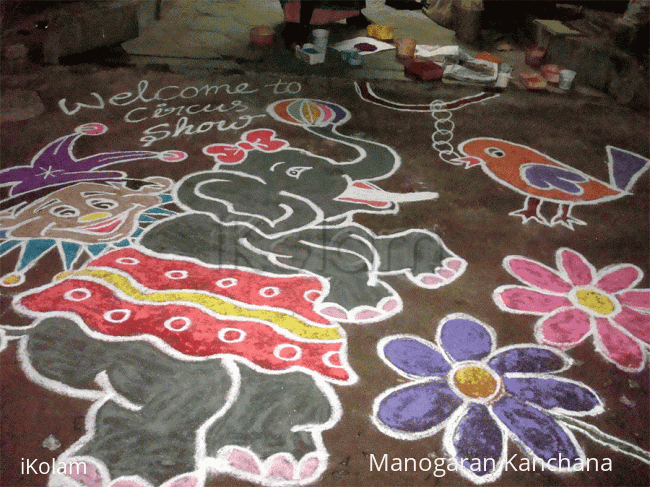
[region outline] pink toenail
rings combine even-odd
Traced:
[[[320,462],[318,458],[313,457],[301,462],[300,469],[300,479],[306,479],[312,477],[317,470],[319,466]]]
[[[273,460],[268,470],[268,477],[276,478],[280,479],[289,480],[293,479],[294,467],[292,463],[284,456],[276,456]]]
[[[448,279],[454,276],[455,274],[454,272],[448,269],[444,269],[444,268],[437,272],[437,275],[441,276],[443,278]]]
[[[101,487],[104,485],[99,467],[92,462],[84,459],[77,460],[73,459],[69,460],[65,468],[67,476],[88,487]]]
[[[146,487],[146,484],[144,484],[138,481],[131,479],[117,480],[117,481],[112,484],[111,483],[111,487]]]
[[[376,311],[372,310],[365,310],[356,314],[354,318],[358,320],[363,320],[375,318],[380,315],[380,313]]]
[[[332,307],[328,307],[320,310],[320,314],[328,316],[332,318],[339,319],[347,319],[347,314],[343,311],[339,309]]]
[[[426,276],[420,281],[424,284],[429,286],[436,285],[443,283],[444,283],[444,280],[436,276],[432,276],[428,275],[430,276]]]
[[[383,306],[383,310],[387,311],[391,311],[399,307],[399,303],[398,301],[394,299],[390,299],[390,300],[386,302]]]
[[[252,473],[258,475],[261,473],[258,463],[254,456],[250,453],[246,451],[238,449],[233,449],[228,458],[228,463],[232,466],[239,470]]]
[[[200,485],[199,480],[194,474],[188,474],[181,477],[177,478],[169,483],[165,483],[162,487],[197,487]]]

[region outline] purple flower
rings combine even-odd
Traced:
[[[468,315],[453,314],[446,317],[438,326],[435,344],[415,336],[399,335],[386,337],[378,343],[378,354],[389,366],[412,382],[389,389],[375,399],[372,419],[382,432],[399,439],[414,440],[431,436],[444,429],[443,443],[449,457],[456,462],[459,473],[476,483],[490,482],[499,477],[508,461],[506,439],[511,438],[530,459],[554,471],[572,471],[585,464],[585,454],[570,431],[556,421],[555,415],[579,416],[600,414],[604,410],[601,400],[592,389],[578,382],[553,375],[567,369],[572,361],[563,353],[542,345],[517,345],[495,349],[496,335],[493,329]]]

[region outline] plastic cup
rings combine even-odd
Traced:
[[[413,57],[415,54],[416,42],[413,38],[409,37],[399,38],[395,39],[396,53],[398,57]]]
[[[565,69],[560,71],[559,88],[563,90],[569,90],[576,75],[575,71]]]
[[[325,51],[327,48],[329,32],[327,29],[316,29],[313,31],[314,41],[314,45],[315,49],[321,52]]]

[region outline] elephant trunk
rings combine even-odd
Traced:
[[[349,161],[337,162],[337,164],[344,165],[346,174],[352,181],[365,180],[383,179],[389,176],[395,172],[401,163],[401,159],[397,153],[391,148],[382,144],[361,139],[342,135],[338,133],[333,125],[325,127],[310,127],[309,130],[324,138],[330,139],[355,148],[359,153],[358,157]]]

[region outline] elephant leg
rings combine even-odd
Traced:
[[[377,237],[374,242],[381,259],[380,274],[387,274],[404,273],[412,282],[421,287],[433,289],[446,285],[458,278],[464,271],[467,265],[466,261],[451,252],[437,235],[425,231],[415,230],[396,235]]]
[[[105,466],[110,476],[105,483],[123,476],[139,476],[155,485],[159,485],[168,479],[196,469],[195,461],[198,429],[224,405],[234,381],[219,360],[185,362],[172,358],[146,342],[127,342],[113,343],[96,340],[86,335],[74,322],[64,319],[48,319],[40,323],[29,338],[26,349],[32,377],[34,371],[48,379],[52,385],[63,384],[76,389],[85,388],[102,406],[90,408],[85,441],[64,453],[65,457],[79,457],[95,459]],[[91,386],[95,375],[104,373],[103,394]]]
[[[218,459],[222,471],[262,483],[271,479],[304,481],[319,475],[326,467],[327,452],[322,449],[320,438],[321,431],[331,427],[339,406],[336,398],[329,385],[305,373],[297,372],[282,374],[261,374],[239,363],[241,383],[237,399],[224,415],[218,418],[207,427],[205,439],[207,456]]]
[[[277,261],[285,265],[321,276],[329,283],[328,293],[315,305],[315,309],[322,315],[338,321],[367,322],[385,319],[401,310],[401,300],[395,291],[388,285],[377,278],[378,257],[373,245],[374,236],[363,227],[353,226],[327,227],[299,232],[283,239],[273,242],[270,250],[276,257]]]

